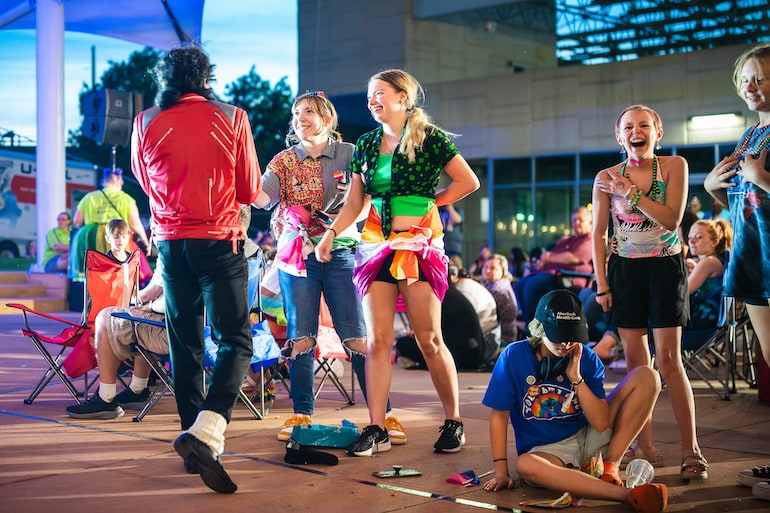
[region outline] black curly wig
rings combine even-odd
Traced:
[[[154,103],[163,110],[174,106],[182,95],[191,93],[198,94],[209,99],[214,98],[210,83],[214,81],[213,71],[215,66],[211,64],[208,55],[197,45],[174,49],[168,52],[163,56],[154,69],[154,77],[158,87],[158,93]]]

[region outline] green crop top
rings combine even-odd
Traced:
[[[432,199],[414,195],[409,195],[405,196],[398,196],[391,198],[392,215],[417,216],[423,216],[435,205],[435,199]],[[389,190],[391,186],[392,170],[392,163],[393,155],[380,154],[378,158],[376,170],[371,183],[371,190],[377,193],[383,193]],[[383,196],[372,198],[372,204],[379,214],[382,215]]]
[[[397,152],[388,158],[390,162],[382,165],[379,150],[383,129],[380,127],[363,135],[358,139],[351,164],[352,171],[363,175],[365,192],[371,195],[373,203],[382,217],[382,230],[385,237],[390,234],[394,204],[407,197],[404,204],[410,204],[410,197],[418,198],[420,215],[425,214],[430,208],[425,200],[435,203],[435,194],[441,172],[451,159],[459,153],[452,143],[443,132],[432,127],[426,130],[426,137],[421,148],[417,149],[415,162],[409,162],[406,155]],[[375,188],[375,175],[380,174],[380,167],[387,164],[388,173],[376,181],[381,185]],[[400,206],[398,212],[401,215],[411,215],[401,211]],[[412,211],[412,207],[405,207],[408,211]],[[384,186],[383,190],[378,189]]]

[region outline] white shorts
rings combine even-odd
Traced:
[[[602,432],[598,432],[588,424],[586,426],[570,437],[554,443],[533,447],[528,453],[541,452],[549,454],[557,457],[563,461],[566,466],[579,469],[593,457],[601,453],[606,454],[613,432],[610,428]]]

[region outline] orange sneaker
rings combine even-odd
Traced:
[[[405,445],[408,440],[407,435],[403,427],[399,421],[395,416],[391,415],[385,418],[384,425],[385,429],[388,433],[389,438],[392,445]]]
[[[665,485],[658,483],[648,483],[631,489],[629,493],[628,500],[629,504],[639,513],[657,513],[662,511],[667,507],[668,499],[668,491]]]

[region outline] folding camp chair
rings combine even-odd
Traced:
[[[157,353],[149,350],[141,345],[137,327],[143,323],[165,328],[165,323],[131,315],[126,312],[112,312],[113,316],[130,321],[133,329],[135,340],[133,348],[144,358],[159,377],[161,382],[152,393],[143,407],[134,418],[135,423],[141,421],[165,394],[174,391],[171,371],[167,365],[170,361],[168,353]],[[260,377],[264,378],[264,369],[271,364],[268,357],[275,358],[279,351],[274,339],[266,340],[262,333],[255,333],[268,328],[258,328],[252,327],[252,338],[255,343],[254,354],[251,362],[252,368],[256,365],[260,373]],[[260,250],[257,257],[248,259],[249,269],[249,282],[248,291],[251,305],[257,300],[263,262]],[[268,411],[262,396],[259,409],[255,406],[243,390],[240,390],[238,396],[257,420],[262,420]],[[211,367],[215,363],[217,347],[207,335],[206,349],[204,353],[204,369]]]
[[[95,380],[89,381],[87,372],[96,367],[96,359],[92,341],[95,318],[102,309],[109,306],[128,306],[138,287],[139,265],[139,254],[134,252],[125,264],[119,264],[104,254],[87,249],[85,259],[84,308],[81,321],[77,323],[49,314],[36,311],[21,303],[12,303],[7,306],[21,310],[23,316],[24,326],[21,330],[30,340],[46,362],[46,369],[28,397],[24,400],[25,404],[31,404],[56,375],[77,403],[82,403],[81,397],[87,398],[88,388]],[[57,335],[48,335],[33,327],[33,318],[43,318],[59,322],[66,327]],[[84,385],[82,393],[77,390],[71,380],[84,375]],[[46,343],[58,346],[58,351],[53,354],[48,350]]]
[[[317,398],[327,381],[332,383],[349,405],[355,404],[355,372],[350,371],[350,389],[346,388],[334,367],[335,361],[350,361],[350,358],[345,350],[337,333],[334,329],[330,311],[322,293],[320,304],[319,323],[316,341],[315,359],[316,363],[315,376],[318,381],[314,391],[314,398]]]
[[[720,321],[718,327],[710,332],[685,332],[683,338],[683,362],[685,370],[693,372],[701,379],[723,400],[730,400],[730,393],[736,393],[736,378],[739,377],[745,380],[751,385],[756,383],[754,367],[754,351],[755,337],[747,314],[737,307],[737,299],[730,297],[724,297],[720,311]],[[737,357],[740,352],[744,364],[742,370],[738,370]]]
[[[337,372],[333,366],[336,360],[343,361],[350,361],[349,357],[342,345],[336,331],[332,328],[325,326],[319,326],[315,356],[317,364],[315,371],[315,375],[318,380],[314,393],[314,398],[317,399],[327,381],[331,382],[340,393],[350,406],[355,404],[355,374],[352,370],[350,373],[350,390],[346,388]]]

